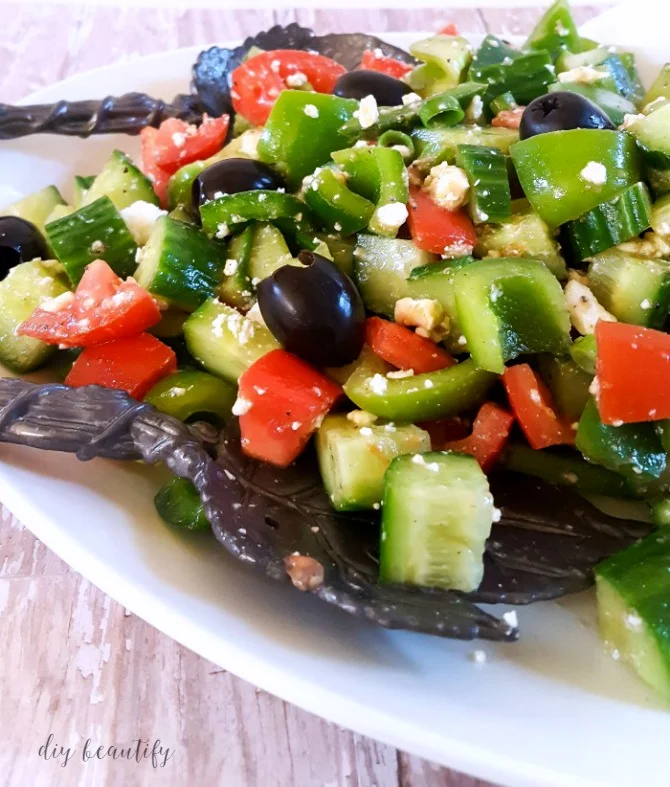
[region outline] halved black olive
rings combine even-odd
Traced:
[[[275,190],[286,185],[281,177],[265,164],[250,159],[238,158],[228,158],[215,163],[203,170],[193,181],[192,192],[193,205],[195,212],[204,203],[224,194],[230,194],[259,189]]]
[[[349,277],[328,259],[308,251],[303,251],[297,256],[303,266],[285,265],[259,283],[257,294],[261,313],[269,329],[285,349],[318,366],[343,366],[357,358],[363,346],[365,309],[357,289]]]
[[[402,104],[402,97],[412,91],[411,87],[400,80],[377,71],[360,69],[345,73],[337,81],[333,93],[341,97],[359,100],[369,95],[373,95],[379,106],[398,106]]]
[[[37,258],[48,259],[49,255],[48,249],[42,235],[35,225],[21,218],[8,216],[0,218],[0,280],[4,279],[12,268],[21,263]]]
[[[594,103],[580,94],[568,91],[557,91],[536,98],[525,109],[522,116],[519,132],[522,140],[539,134],[556,131],[581,128],[588,129],[615,129],[614,125],[604,111]]]

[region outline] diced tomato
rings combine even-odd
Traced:
[[[470,432],[468,420],[460,417],[452,417],[433,421],[419,422],[418,426],[428,432],[431,438],[431,445],[433,450],[442,450],[448,443],[466,438]]]
[[[491,121],[491,125],[495,127],[502,127],[515,130],[519,129],[525,107],[521,106],[513,109],[500,111]]]
[[[205,114],[200,126],[191,125],[176,118],[169,118],[161,123],[160,128],[146,127],[141,131],[142,157],[142,170],[152,182],[157,195],[164,206],[166,200],[167,182],[170,176],[183,166],[198,160],[206,159],[218,152],[223,146],[229,126],[229,115],[224,115],[217,118],[210,118]]]
[[[77,387],[95,385],[125,391],[136,399],[141,400],[160,379],[176,371],[177,365],[175,353],[168,347],[152,335],[144,333],[93,347],[88,347],[79,355],[65,381],[66,385]]]
[[[239,417],[242,449],[249,456],[285,468],[296,459],[305,447],[311,436],[335,402],[342,394],[341,387],[297,357],[279,348],[263,356],[244,372],[239,380],[237,406],[241,404]]]
[[[30,317],[19,326],[16,333],[67,347],[85,347],[139,334],[160,321],[160,310],[155,300],[131,278],[123,282],[104,261],[98,260],[88,265],[74,295],[67,300],[56,301],[52,307],[47,304],[37,308]]]
[[[394,58],[375,54],[374,50],[365,50],[360,66],[361,69],[377,71],[393,77],[399,79],[403,77],[412,70],[412,66]]]
[[[574,444],[574,431],[557,413],[551,394],[543,382],[528,364],[519,364],[506,369],[502,377],[502,381],[508,396],[512,410],[530,445],[536,450],[559,444]]]
[[[670,418],[670,335],[656,330],[618,322],[607,322],[597,321],[595,332],[597,346],[596,377],[598,384],[597,404],[601,420],[608,425],[666,419]]]
[[[514,422],[514,416],[496,404],[490,402],[482,405],[473,424],[472,434],[464,439],[445,443],[444,448],[469,454],[476,458],[484,472],[489,472],[500,456],[510,435]]]
[[[264,125],[280,92],[287,88],[287,78],[297,74],[302,74],[313,88],[319,93],[331,93],[339,77],[346,73],[346,69],[334,60],[319,54],[296,50],[273,50],[258,54],[244,62],[233,71],[231,77],[231,94],[234,109],[255,125]]]
[[[438,34],[442,35],[446,35],[457,36],[460,34],[458,26],[454,23],[448,23],[438,30]]]
[[[417,334],[411,330],[399,324],[377,317],[371,317],[366,320],[365,341],[377,356],[400,369],[406,370],[411,369],[417,374],[436,371],[453,365],[457,362],[447,352],[432,341]]]
[[[421,188],[411,188],[410,192],[408,221],[411,236],[414,242],[420,249],[437,254],[452,253],[456,250],[462,250],[462,256],[469,254],[477,243],[475,228],[465,210],[449,211],[439,206]]]

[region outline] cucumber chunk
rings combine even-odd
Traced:
[[[486,540],[490,534],[494,515],[493,500],[486,477],[474,458],[463,454],[444,452],[400,456],[393,460],[386,474],[383,505],[380,563],[380,582],[396,583],[461,590],[467,592],[477,589],[483,577],[483,555]]]
[[[316,449],[323,482],[335,510],[354,510],[378,507],[382,499],[384,487],[384,475],[391,462],[396,456],[430,451],[431,441],[428,433],[415,425],[373,425],[359,429],[344,415],[333,415],[326,418],[318,431],[316,439]]]
[[[160,517],[168,524],[182,530],[193,531],[208,531],[210,527],[203,508],[202,502],[193,484],[188,479],[175,478],[170,482],[162,487],[154,498],[155,507]]]
[[[88,205],[103,196],[108,196],[119,211],[137,201],[144,201],[158,206],[159,201],[150,180],[141,172],[127,155],[118,150],[114,150],[98,175],[88,189],[83,200],[83,205]]]
[[[574,341],[569,350],[571,358],[581,370],[592,376],[596,373],[596,343],[594,334],[584,336],[580,337]]]
[[[15,216],[22,218],[32,223],[44,234],[46,221],[56,206],[66,204],[58,189],[51,185],[26,197],[2,210],[0,215]]]
[[[559,412],[571,422],[578,421],[589,398],[589,389],[593,376],[585,372],[569,357],[557,357],[549,355],[541,355],[538,360],[540,374],[550,390]]]
[[[254,303],[254,289],[251,283],[251,276],[249,268],[249,263],[254,244],[255,226],[249,225],[239,234],[232,239],[228,247],[226,265],[226,276],[219,289],[219,297],[226,303],[242,311],[248,311]],[[229,272],[232,265],[234,270]]]
[[[661,530],[650,535],[642,541],[608,558],[595,568],[598,610],[602,637],[615,654],[632,667],[639,676],[665,698],[670,699],[670,586],[670,532]]]
[[[632,124],[628,129],[629,133],[635,136],[643,151],[646,161],[649,166],[664,170],[670,169],[670,103],[666,103],[643,118]]]
[[[293,259],[287,244],[281,231],[272,225],[263,223],[256,226],[254,234],[249,263],[249,269],[252,286],[256,286],[260,281],[270,276],[281,267],[288,264],[301,264]]]
[[[498,149],[503,153],[508,153],[511,145],[519,141],[518,131],[501,127],[454,126],[449,128],[438,128],[434,129],[418,128],[412,131],[410,135],[416,147],[419,167],[426,169],[443,161],[453,162],[459,145],[465,144],[486,146]]]
[[[511,215],[511,195],[505,156],[499,150],[476,145],[461,145],[457,148],[456,159],[457,163],[466,173],[470,186],[469,210],[474,223],[481,224],[486,222],[499,224],[509,219]]]
[[[197,228],[163,215],[155,222],[148,242],[139,255],[139,263],[135,276],[139,284],[150,292],[171,304],[187,311],[192,311],[215,293],[223,275],[225,253],[221,246],[211,241]]]
[[[55,347],[33,338],[15,335],[17,327],[32,314],[34,310],[46,300],[56,297],[67,291],[68,288],[64,278],[54,271],[54,263],[33,260],[14,267],[0,284],[0,362],[17,373],[27,373],[44,364],[55,351]]]
[[[104,259],[119,277],[124,278],[132,274],[136,266],[135,258],[137,246],[118,210],[107,196],[103,196],[71,214],[47,225],[46,234],[51,245],[73,284],[78,283],[87,265],[97,259]]]
[[[95,180],[97,176],[75,176],[73,180],[73,195],[72,204],[75,209],[82,207],[87,192],[90,188]]]
[[[261,356],[280,346],[267,328],[246,318],[234,309],[216,299],[206,300],[184,323],[184,335],[188,351],[205,369],[235,384],[242,373]]]

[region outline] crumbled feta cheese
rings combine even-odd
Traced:
[[[143,246],[148,242],[154,223],[162,216],[167,215],[167,211],[161,209],[155,205],[142,200],[138,200],[125,208],[121,210],[121,215],[125,222],[130,232],[138,246]]]
[[[397,144],[392,146],[390,148],[399,152],[403,158],[409,158],[411,154],[410,149],[405,145]]]
[[[469,655],[469,659],[476,664],[485,664],[487,660],[486,652],[480,649],[472,651]]]
[[[445,312],[439,301],[432,299],[417,299],[406,297],[396,301],[394,309],[394,318],[397,323],[407,326],[422,329],[422,335],[431,335],[434,330],[441,329],[442,339],[448,330],[449,324],[447,320],[445,332]]]
[[[388,432],[393,432],[397,431],[397,427],[393,423],[389,423],[384,426],[384,430]]]
[[[285,79],[287,87],[292,88],[299,88],[304,86],[308,81],[307,76],[302,72],[298,71],[293,74],[291,74]]]
[[[354,144],[353,148],[365,148],[369,147],[369,142],[365,140],[359,140]]]
[[[379,59],[384,57],[384,54],[382,49],[378,47],[373,50],[374,57]]]
[[[338,222],[337,222],[333,225],[333,229],[337,232],[341,232],[342,230],[342,225]]]
[[[223,271],[225,276],[232,276],[236,273],[239,264],[237,259],[230,258],[226,260]]]
[[[629,113],[625,113],[622,124],[619,127],[620,130],[624,130],[628,129],[636,123],[637,121],[645,118],[645,115],[640,113],[636,114]]]
[[[644,310],[648,310],[652,308],[652,304],[649,299],[644,299],[644,300],[640,302],[640,308]]]
[[[256,394],[260,396],[265,394],[267,393],[267,389],[254,385],[253,387]]]
[[[376,100],[373,95],[369,95],[360,100],[358,109],[353,114],[358,119],[361,129],[367,129],[374,125],[378,120],[379,116],[379,112]]]
[[[280,61],[277,59],[273,59],[270,64],[270,68],[274,73],[278,73],[280,69],[281,65]]]
[[[434,384],[432,380],[430,379],[426,379],[424,382],[424,387],[425,389],[429,389],[434,387]]]
[[[600,386],[599,379],[596,375],[593,379],[589,387],[589,393],[597,399],[600,391]]]
[[[240,152],[244,155],[254,159],[258,158],[257,146],[263,129],[250,129],[243,133],[239,138],[240,144]]]
[[[475,95],[468,106],[465,115],[465,119],[471,122],[476,122],[482,117],[484,105],[481,96]]]
[[[411,461],[415,464],[420,465],[426,465],[425,459],[423,455],[421,454],[414,454]]]
[[[509,625],[514,628],[518,628],[518,616],[516,611],[512,610],[512,611],[505,612],[502,616],[504,621]]]
[[[601,162],[589,161],[585,167],[580,172],[580,178],[594,185],[604,185],[607,179],[607,169]]]
[[[351,421],[355,426],[362,427],[368,427],[374,424],[378,420],[378,416],[363,410],[355,410],[347,413],[347,420]]]
[[[496,283],[493,283],[489,290],[489,297],[491,301],[495,303],[502,294],[502,291]]]
[[[294,431],[298,431],[301,427],[302,423],[298,421],[294,421],[291,425],[291,429]]]
[[[580,66],[558,74],[558,81],[561,83],[569,83],[592,84],[608,76],[609,71],[600,71],[590,65]]]
[[[410,92],[402,96],[402,102],[404,106],[410,106],[414,104],[420,103],[422,100],[421,96],[414,92]]]
[[[596,324],[599,320],[610,321],[616,321],[616,318],[600,305],[590,288],[572,278],[567,284],[564,291],[566,303],[572,324],[581,335],[588,335],[594,333]]]
[[[532,388],[529,392],[530,399],[537,405],[542,405],[542,399],[538,389]]]
[[[392,202],[381,206],[377,209],[376,214],[377,219],[382,226],[390,230],[397,229],[405,223],[408,217],[408,213],[406,205],[400,202]]]
[[[74,301],[74,293],[67,291],[56,297],[46,300],[40,305],[40,309],[47,312],[53,313],[61,311],[70,306]]]
[[[625,627],[630,630],[636,632],[642,631],[643,627],[643,620],[636,612],[632,611],[626,614],[624,619]]]
[[[495,507],[493,507],[492,512],[492,523],[496,523],[500,522],[501,518],[501,510]]]
[[[670,236],[670,222],[662,221],[657,225],[656,230],[657,233],[662,236]]]
[[[375,510],[380,510],[380,506],[381,507],[379,502],[375,502],[374,504],[373,502],[372,508]]]
[[[624,422],[620,419],[615,419],[617,420],[612,421],[611,425],[618,428],[618,427],[622,426]]]
[[[443,162],[431,168],[430,172],[423,184],[423,188],[435,203],[449,211],[453,211],[462,206],[467,202],[469,191],[469,183],[466,173],[459,167]]]
[[[376,373],[373,377],[368,380],[368,386],[372,392],[378,395],[382,395],[386,392],[388,387],[388,383],[386,379],[382,374]]]
[[[365,437],[367,437],[372,436],[373,432],[371,428],[368,426],[364,426],[359,429],[360,434]]]
[[[428,463],[426,464],[426,468],[430,471],[435,473],[439,472],[440,467],[438,463],[436,462],[432,462],[434,463]]]
[[[304,108],[304,114],[309,117],[315,119],[319,118],[319,112],[317,107],[313,104],[307,104]]]
[[[392,371],[388,372],[386,376],[389,379],[401,379],[414,376],[414,369],[407,369],[403,370]]]
[[[246,314],[246,318],[251,321],[258,324],[265,326],[265,322],[262,315],[258,302],[253,304],[253,305]]]
[[[217,227],[217,231],[215,234],[216,238],[222,239],[230,235],[230,229],[226,223],[220,223]]]
[[[455,259],[461,257],[470,255],[472,253],[474,246],[464,241],[458,241],[450,245],[444,247],[442,254],[442,259]]]
[[[185,143],[186,139],[186,134],[178,132],[172,133],[172,140],[173,144],[177,147],[183,147]]]
[[[458,345],[463,346],[467,345],[467,341],[466,336],[463,335],[459,336],[457,341]]]
[[[641,238],[636,238],[621,244],[617,247],[621,250],[627,252],[642,256],[659,259],[670,256],[670,246],[661,235],[653,231],[649,231]]]
[[[249,400],[238,396],[232,408],[232,414],[238,416],[245,415],[252,409],[253,403]]]
[[[100,254],[104,252],[106,247],[104,243],[100,240],[96,240],[92,243],[90,248],[92,253],[96,254]]]

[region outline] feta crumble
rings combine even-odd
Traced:
[[[232,276],[236,273],[239,264],[237,259],[230,258],[226,260],[223,271],[225,276]]]
[[[402,96],[402,102],[404,106],[410,106],[417,103],[420,103],[422,100],[421,96],[414,92],[410,92]]]
[[[396,301],[394,309],[394,321],[402,325],[423,330],[421,334],[431,338],[433,332],[437,331],[442,339],[448,331],[449,323],[445,316],[444,310],[439,301],[432,299],[417,299],[406,297]]]
[[[397,229],[405,223],[408,217],[408,213],[406,205],[400,202],[392,202],[381,206],[377,209],[376,214],[377,219],[382,226],[390,230]]]
[[[640,302],[640,308],[644,310],[648,310],[652,308],[652,304],[649,299],[644,298],[644,300]]]
[[[372,429],[368,426],[364,426],[359,429],[360,434],[365,437],[368,437],[373,435],[373,433]]]
[[[363,410],[355,410],[347,413],[347,420],[351,422],[356,426],[361,427],[368,427],[373,425],[378,420],[378,416]]]
[[[379,116],[379,112],[376,100],[373,95],[368,95],[360,100],[358,109],[352,114],[357,118],[362,129],[367,129],[374,125],[378,120]]]
[[[368,380],[368,386],[372,392],[378,395],[382,395],[386,392],[388,387],[388,383],[386,379],[382,374],[376,373],[373,377]]]
[[[558,81],[561,83],[576,83],[589,85],[607,77],[610,73],[607,71],[600,71],[589,65],[584,66],[580,66],[558,74]]]
[[[431,168],[430,172],[423,184],[423,189],[436,204],[450,211],[456,210],[467,202],[470,187],[466,173],[459,167],[443,162]]]
[[[302,72],[298,71],[293,74],[291,74],[285,79],[287,87],[292,88],[299,88],[304,86],[308,81],[307,76]]]
[[[219,239],[222,239],[230,235],[230,229],[226,223],[221,223],[217,225],[217,230],[214,236]]]
[[[616,322],[616,318],[605,309],[598,301],[590,289],[579,281],[573,279],[567,282],[564,292],[567,307],[570,314],[571,323],[578,332],[583,335],[594,334],[596,323],[600,320]]]
[[[258,154],[257,147],[263,129],[250,129],[242,134],[240,137],[240,152],[252,159],[258,159]]]
[[[626,614],[624,620],[625,626],[628,630],[636,632],[642,631],[643,627],[643,620],[636,612],[632,611]]]
[[[414,454],[411,461],[415,464],[420,465],[426,465],[425,457],[421,454]]]
[[[246,318],[251,321],[258,324],[265,326],[265,322],[260,309],[258,302],[255,302],[248,312],[246,314]]]
[[[645,115],[640,113],[636,114],[629,113],[625,113],[624,115],[622,124],[619,127],[620,130],[625,130],[629,128],[634,125],[637,121],[645,118]]]
[[[607,168],[600,162],[591,161],[580,171],[580,178],[594,185],[604,185],[607,179]]]
[[[414,376],[414,369],[407,369],[403,370],[392,371],[388,372],[386,376],[389,379],[401,379]]]
[[[75,298],[74,293],[67,291],[58,296],[47,300],[39,306],[41,310],[51,313],[62,311],[72,304]]]
[[[167,215],[167,211],[161,209],[151,203],[142,200],[138,200],[125,208],[121,210],[121,215],[125,222],[130,232],[138,246],[142,246],[147,243],[155,222],[162,216]]]
[[[100,240],[96,240],[92,243],[90,248],[92,253],[96,254],[100,254],[104,252],[106,247],[104,243]]]
[[[238,416],[245,415],[252,409],[253,403],[249,400],[238,396],[232,408],[232,414]]]
[[[307,104],[304,108],[304,114],[309,117],[315,119],[319,118],[319,112],[317,107],[313,104]]]
[[[476,122],[481,119],[483,113],[484,105],[482,98],[478,95],[475,95],[468,106],[465,115],[465,119],[471,122]]]

